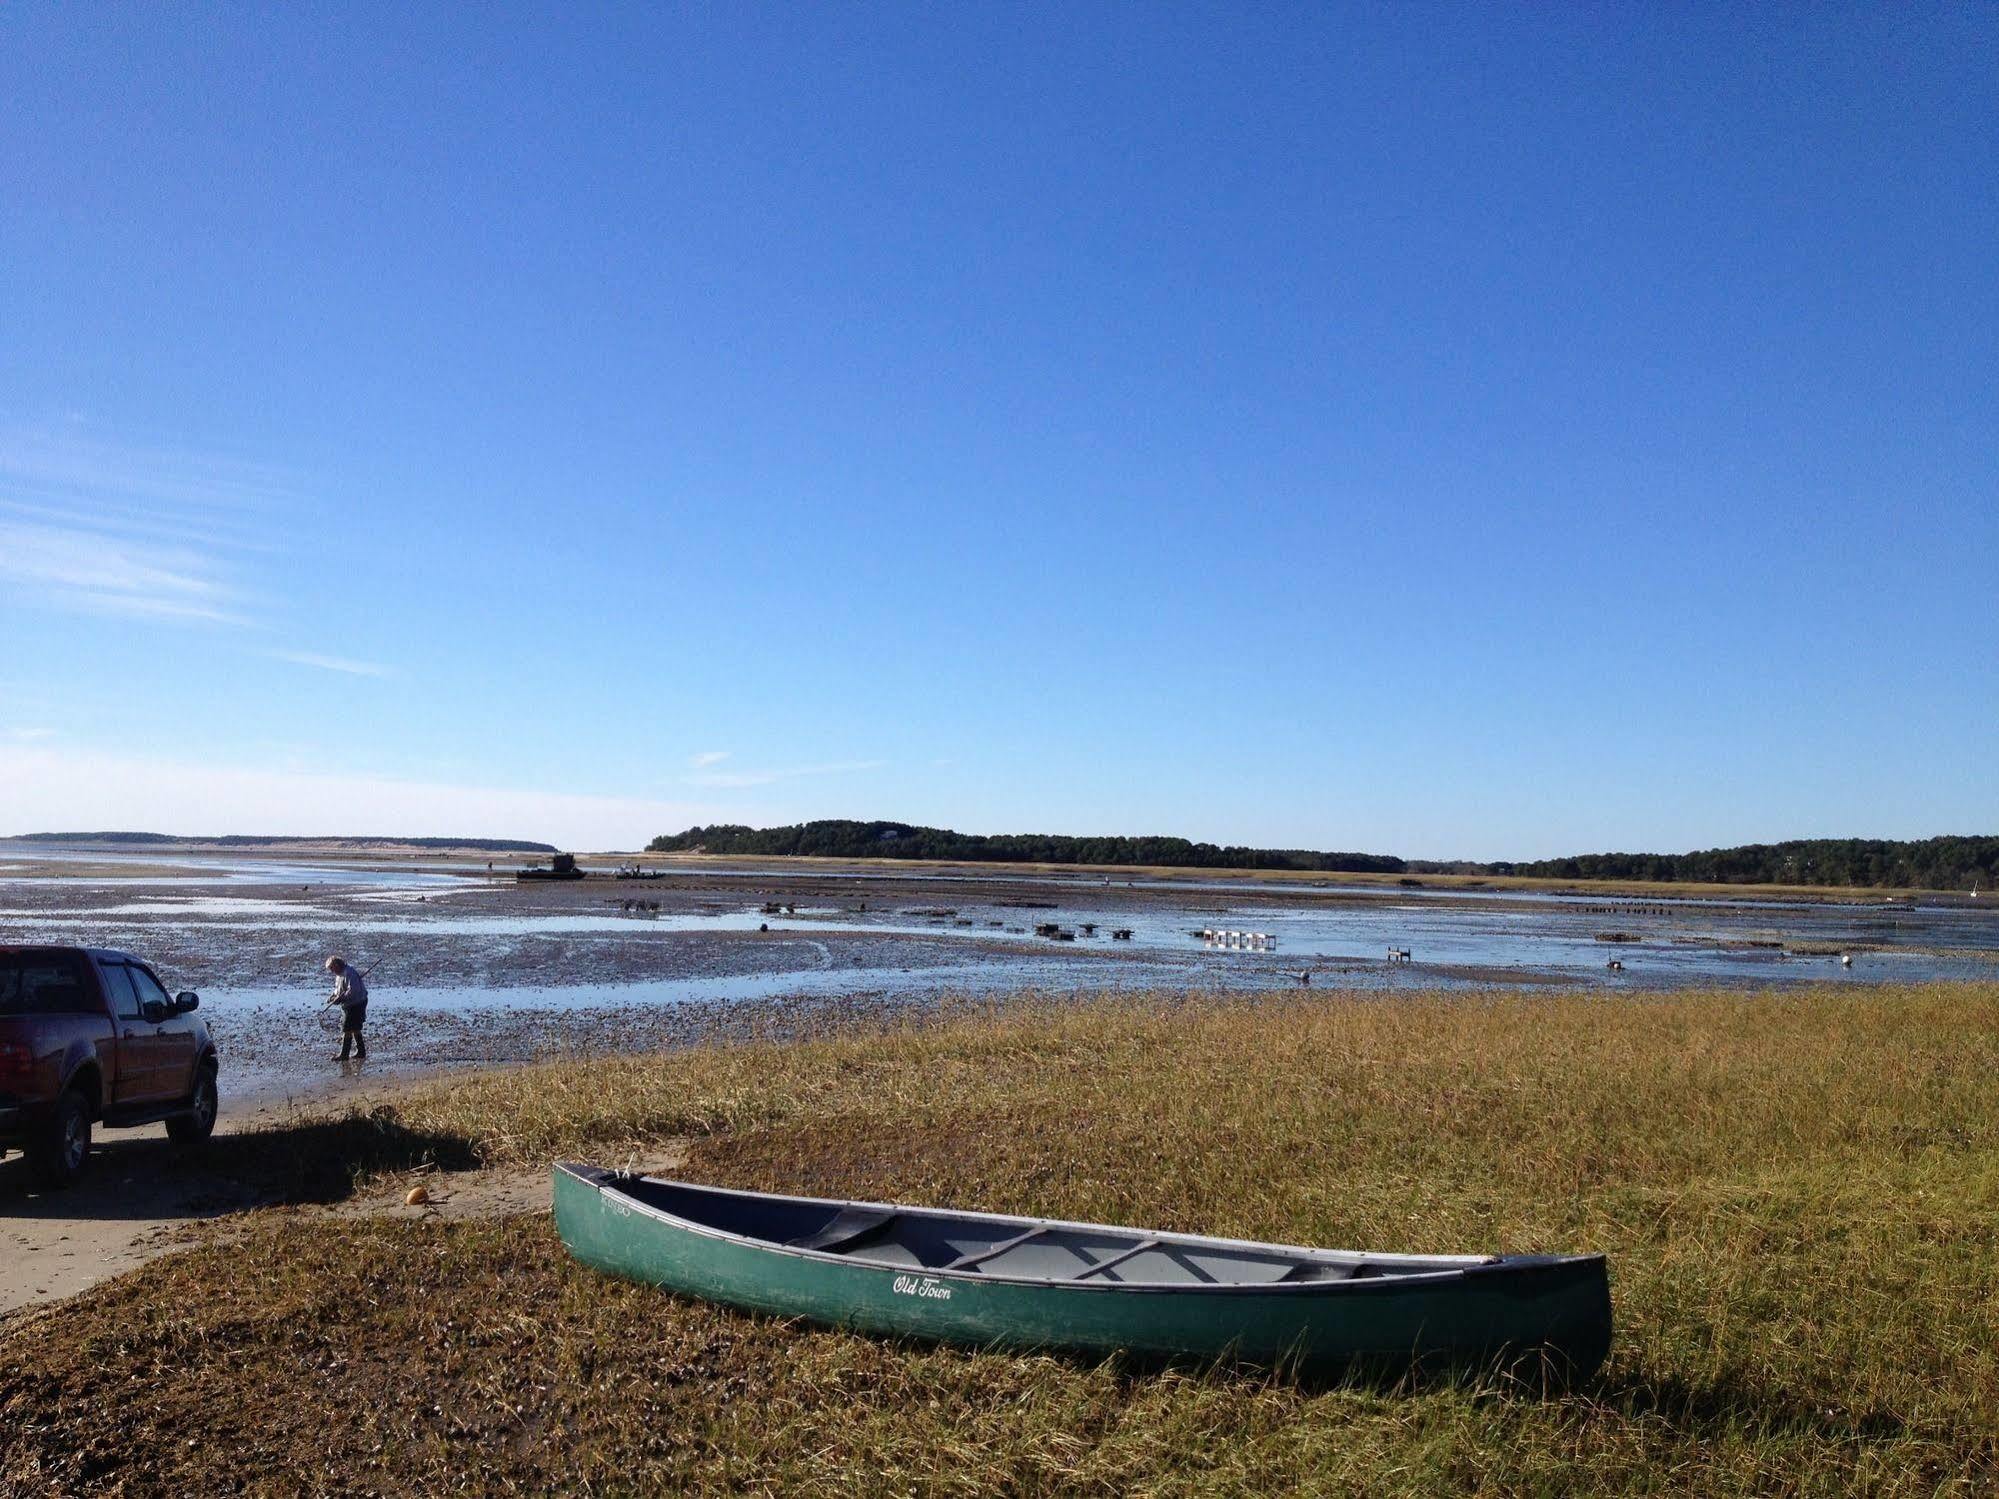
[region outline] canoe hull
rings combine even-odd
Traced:
[[[1448,1369],[1505,1368],[1564,1383],[1588,1377],[1607,1353],[1611,1321],[1607,1279],[1601,1257],[1578,1257],[1525,1266],[1494,1266],[1408,1284],[1391,1280],[1275,1287],[1234,1286],[1185,1289],[1040,1282],[939,1274],[827,1258],[702,1232],[623,1198],[607,1176],[584,1168],[556,1167],[553,1205],[559,1233],[577,1260],[605,1273],[754,1312],[807,1319],[829,1326],[974,1347],[1126,1356],[1138,1362],[1232,1362],[1317,1376],[1399,1375]]]

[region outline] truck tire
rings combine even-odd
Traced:
[[[219,1105],[216,1068],[205,1064],[199,1072],[187,1112],[169,1117],[166,1121],[166,1131],[171,1141],[179,1146],[197,1146],[208,1140],[215,1126]]]
[[[60,1189],[74,1184],[82,1175],[91,1149],[91,1125],[89,1105],[81,1093],[69,1088],[61,1094],[50,1116],[28,1144],[27,1155],[31,1173],[41,1186],[48,1189]]]

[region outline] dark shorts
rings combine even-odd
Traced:
[[[358,1006],[343,1006],[343,1033],[358,1034],[362,1031],[366,1016],[366,1004]]]

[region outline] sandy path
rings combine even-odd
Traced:
[[[402,1174],[368,1194],[315,1210],[337,1219],[386,1216],[431,1217],[453,1220],[499,1217],[551,1209],[550,1168],[544,1166],[495,1168],[452,1173],[423,1171]],[[636,1161],[629,1168],[642,1174],[657,1175],[675,1171],[685,1164],[686,1150],[683,1143]],[[414,1207],[405,1201],[410,1188],[421,1185],[428,1201]]]
[[[230,1167],[225,1151],[184,1153],[168,1144],[162,1127],[99,1133],[86,1179],[66,1192],[41,1192],[33,1186],[23,1158],[12,1154],[0,1163],[0,1318],[64,1298],[188,1244],[190,1225],[219,1222],[284,1200],[267,1175]],[[387,1214],[468,1218],[547,1210],[550,1190],[547,1166],[452,1172],[414,1172],[397,1176],[370,1193],[333,1204],[295,1209],[336,1218]],[[310,1116],[329,1107],[322,1100],[314,1105],[268,1104],[221,1119],[217,1131],[225,1135]],[[376,1102],[393,1095],[393,1087],[343,1091],[334,1102],[341,1106]],[[647,1172],[671,1171],[684,1161],[684,1149],[672,1149],[639,1164]],[[403,1201],[411,1185],[423,1184],[431,1202],[414,1208]]]

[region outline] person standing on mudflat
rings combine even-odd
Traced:
[[[330,956],[325,960],[324,969],[334,975],[334,987],[326,1003],[339,1006],[343,1013],[342,1036],[342,1050],[334,1060],[348,1061],[351,1050],[358,1059],[365,1059],[367,1053],[363,1028],[366,1016],[368,993],[364,975],[338,956]]]

